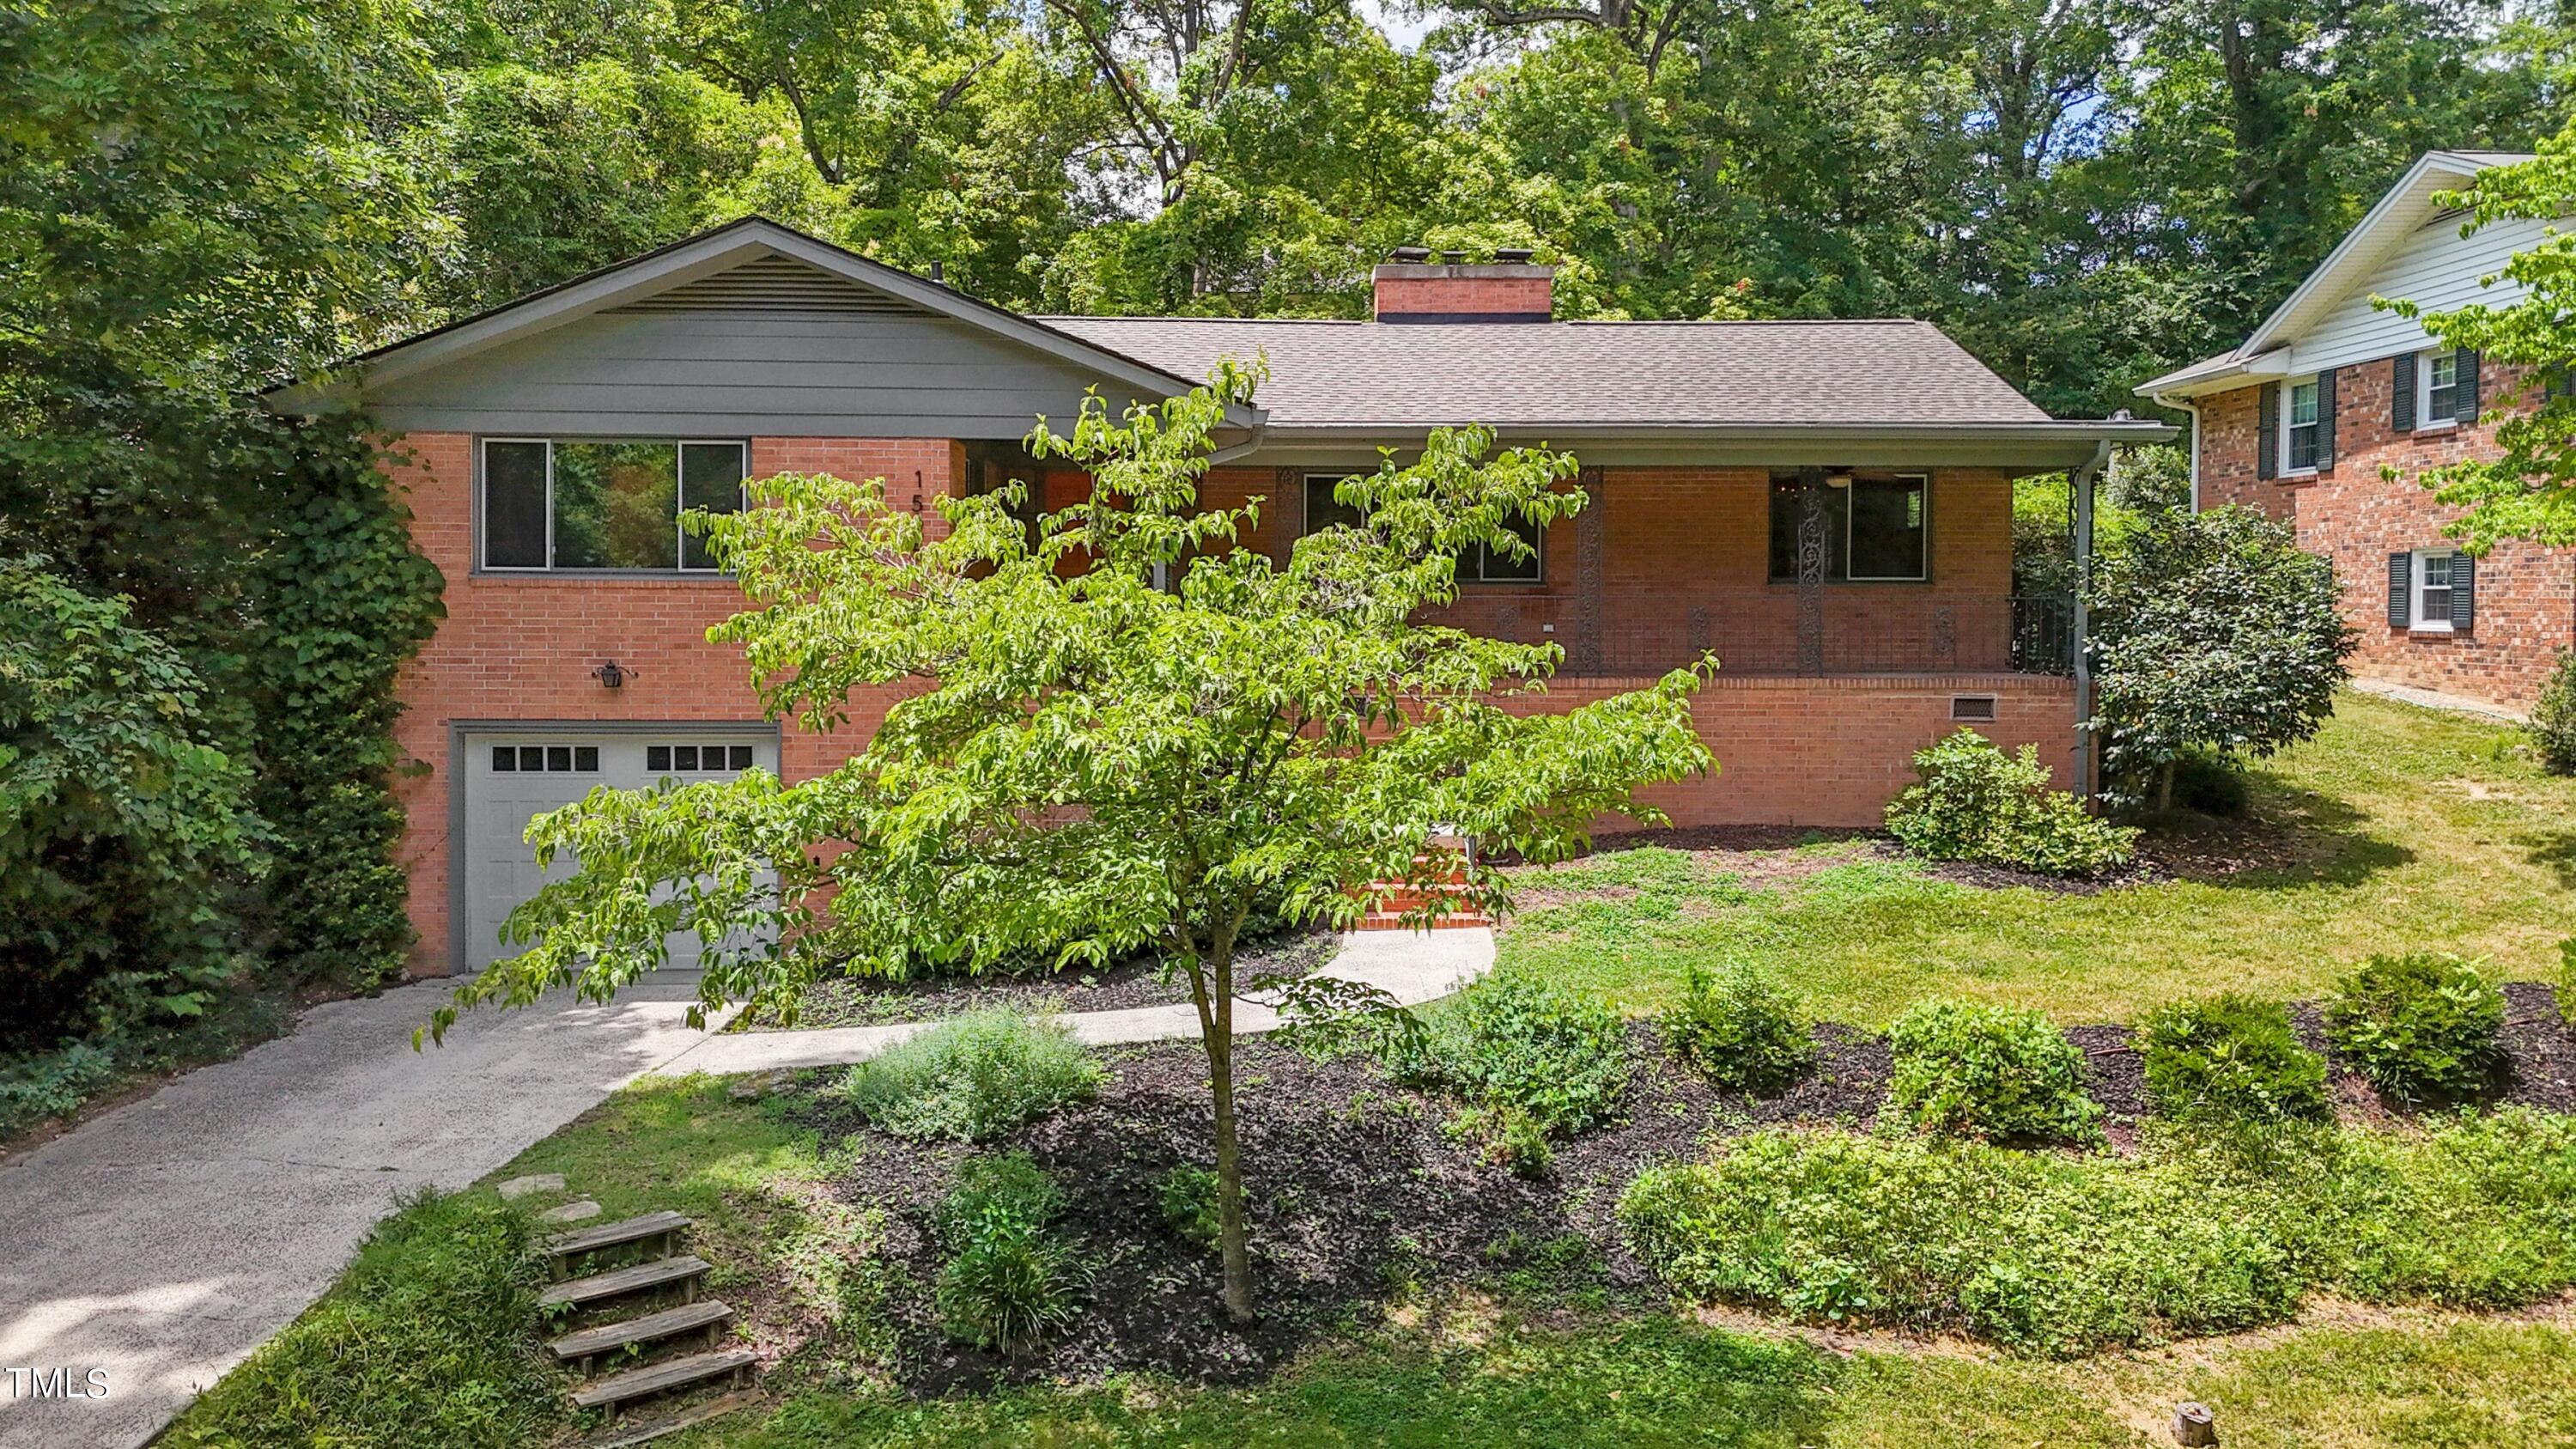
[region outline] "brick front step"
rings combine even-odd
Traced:
[[[1400,912],[1381,912],[1367,913],[1352,927],[1356,930],[1369,931],[1412,929]],[[1491,922],[1481,914],[1451,912],[1430,923],[1430,929],[1463,929],[1489,926]]]

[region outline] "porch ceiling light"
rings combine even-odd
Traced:
[[[1824,480],[1829,487],[1839,489],[1849,488],[1853,482],[1853,472],[1848,469],[1835,469],[1827,472]]]

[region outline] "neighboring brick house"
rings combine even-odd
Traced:
[[[681,507],[738,505],[742,479],[789,469],[884,479],[898,507],[1025,477],[1046,508],[1081,497],[1087,477],[1027,458],[1019,443],[1039,414],[1062,424],[1093,388],[1114,405],[1184,392],[1221,356],[1266,358],[1272,378],[1231,420],[1205,491],[1212,503],[1267,498],[1250,546],[1283,558],[1302,529],[1335,516],[1331,481],[1416,445],[1434,425],[1476,422],[1577,453],[1593,505],[1543,538],[1535,562],[1471,559],[1455,619],[1501,636],[1563,644],[1567,667],[1531,708],[1560,709],[1633,687],[1713,649],[1724,667],[1695,710],[1723,772],[1654,793],[1681,823],[1867,825],[1910,776],[1910,753],[1966,720],[2006,745],[2038,743],[2063,777],[2082,768],[2065,602],[2011,596],[2011,480],[2022,473],[2097,468],[2113,445],[2172,437],[2160,423],[2053,421],[1932,327],[1915,322],[1552,323],[1547,267],[1400,261],[1378,269],[1379,320],[1342,322],[1022,317],[754,218],[361,357],[339,380],[280,399],[299,408],[361,407],[391,435],[420,547],[446,572],[446,621],[403,676],[399,742],[422,767],[402,777],[420,973],[479,968],[500,953],[497,922],[542,879],[522,836],[529,815],[593,788],[776,767],[790,781],[826,772],[858,747],[899,693],[855,701],[850,723],[829,736],[763,720],[739,650],[704,638],[741,598],[672,522]]]
[[[2242,504],[2295,524],[2301,545],[2335,560],[2348,619],[2361,635],[2355,674],[2516,708],[2531,703],[2560,650],[2576,643],[2576,551],[2509,542],[2477,560],[2457,551],[2441,530],[2456,515],[2416,482],[2422,471],[2450,461],[2496,456],[2495,418],[2541,401],[2516,370],[2437,346],[2419,324],[2373,305],[2374,298],[2411,300],[2436,315],[2472,303],[2509,305],[2521,289],[2498,277],[2508,257],[2539,240],[2546,223],[2505,221],[2464,235],[2462,215],[2436,206],[2434,193],[2471,187],[2479,171],[2526,158],[2513,154],[2436,152],[2422,158],[2241,346],[2149,382],[2139,394],[2192,413],[2194,506]]]

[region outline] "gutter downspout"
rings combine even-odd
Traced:
[[[2093,548],[2094,482],[2112,456],[2113,444],[2106,439],[2098,443],[2094,456],[2071,474],[2074,520],[2075,597],[2073,603],[2073,633],[2076,721],[2070,777],[2073,793],[2089,807],[2099,794],[2095,773],[2094,733],[2089,726],[2094,714],[2092,671],[2089,656],[2089,594]]]
[[[2149,400],[2161,407],[2180,409],[2190,416],[2189,450],[2188,457],[2191,512],[2196,514],[2201,511],[2201,454],[2202,414],[2195,400],[2175,399],[2163,393],[2149,394]]]

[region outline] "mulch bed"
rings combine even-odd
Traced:
[[[1453,1104],[1398,1086],[1365,1057],[1316,1062],[1273,1040],[1240,1043],[1238,1067],[1257,1294],[1265,1317],[1245,1330],[1224,1323],[1215,1253],[1182,1241],[1163,1221],[1158,1190],[1178,1164],[1210,1164],[1205,1065],[1196,1043],[1164,1044],[1118,1054],[1101,1095],[983,1150],[1026,1149],[1069,1195],[1059,1226],[1094,1273],[1081,1318],[1047,1346],[1017,1360],[954,1345],[942,1336],[930,1290],[943,1259],[929,1222],[970,1148],[908,1142],[878,1131],[803,1086],[785,1107],[841,1147],[830,1192],[854,1206],[884,1208],[890,1220],[884,1250],[909,1284],[890,1301],[897,1378],[916,1395],[971,1391],[1010,1381],[1091,1379],[1146,1368],[1198,1383],[1258,1381],[1324,1333],[1371,1320],[1399,1282],[1475,1283],[1516,1269],[1650,1299],[1653,1280],[1621,1245],[1614,1216],[1619,1195],[1641,1170],[1703,1155],[1712,1143],[1776,1123],[1870,1127],[1885,1103],[1892,1063],[1884,1038],[1833,1024],[1819,1026],[1817,1069],[1782,1096],[1761,1101],[1718,1091],[1669,1055],[1651,1022],[1628,1025],[1632,1077],[1625,1121],[1561,1145],[1546,1176],[1530,1181],[1488,1164],[1444,1129]],[[2576,1111],[2576,1040],[2559,1021],[2547,986],[2508,986],[2515,1081],[2507,1100]],[[2129,1028],[2092,1025],[2068,1033],[2086,1052],[2088,1090],[2105,1106],[2114,1149],[2126,1148],[2150,1107]],[[2299,1025],[2317,1046],[2314,1007],[2300,1008]]]
[[[804,992],[792,1028],[768,1011],[733,1028],[739,1031],[806,1030],[935,1020],[975,1010],[1004,1007],[1025,1012],[1073,1012],[1115,1010],[1190,1001],[1188,977],[1177,970],[1166,972],[1162,957],[1148,952],[1101,969],[1035,970],[1019,974],[925,977],[897,981],[873,978],[837,978],[818,981]],[[1335,937],[1326,931],[1288,932],[1244,946],[1234,962],[1239,993],[1264,977],[1306,975],[1329,960],[1335,949]]]

